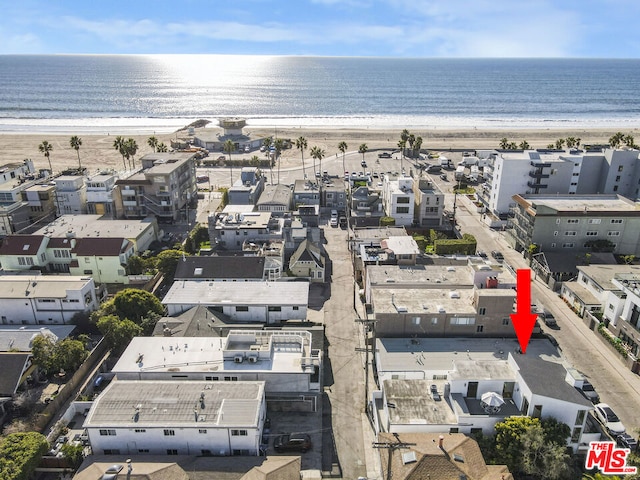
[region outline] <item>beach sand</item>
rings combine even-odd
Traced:
[[[601,129],[576,130],[560,129],[515,129],[511,130],[499,129],[492,130],[484,129],[453,130],[434,128],[410,131],[413,135],[423,137],[422,150],[445,151],[451,148],[473,150],[499,148],[500,140],[504,138],[517,143],[526,140],[532,148],[543,148],[560,138],[579,137],[582,144],[605,144],[616,131]],[[305,152],[305,158],[309,158],[310,148],[317,146],[324,150],[326,158],[339,153],[338,144],[343,141],[347,143],[349,151],[357,151],[361,144],[366,144],[369,150],[380,149],[397,149],[401,131],[397,129],[392,130],[357,128],[278,128],[277,137],[294,140],[302,136],[307,140],[308,148]],[[56,171],[79,166],[77,154],[69,145],[70,135],[52,134],[8,134],[0,134],[0,162],[4,164],[21,161],[28,158],[34,161],[36,168],[48,168],[48,162],[38,147],[44,139],[54,146],[50,156],[52,168]],[[112,147],[118,132],[110,132],[106,134],[77,134],[83,141],[79,152],[82,165],[90,174],[105,168],[123,169],[122,156]],[[282,166],[297,164],[300,160],[300,152],[295,147],[282,153]],[[128,135],[124,138],[134,137],[140,147],[135,159],[153,151],[146,143],[150,135]],[[189,138],[185,130],[177,133],[155,134],[158,139],[168,145],[171,139]],[[247,125],[244,131],[258,137],[275,135],[273,129],[253,128]],[[637,142],[640,138],[640,129],[622,130],[622,133],[635,136]],[[242,156],[264,155],[258,151],[249,153],[233,153]],[[206,128],[210,132],[216,128]]]

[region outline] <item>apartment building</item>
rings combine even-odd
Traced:
[[[395,219],[397,225],[407,226],[413,224],[414,220],[414,211],[416,202],[413,187],[413,179],[408,176],[395,177],[390,175],[385,175],[383,186],[383,198],[385,214]]]
[[[153,214],[161,222],[172,223],[184,217],[189,204],[195,198],[197,190],[196,179],[195,153],[155,153],[146,155],[140,159],[142,170],[127,178],[118,179],[115,183],[113,194],[116,218],[144,218]]]

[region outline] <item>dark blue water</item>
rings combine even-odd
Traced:
[[[579,125],[583,126],[640,125],[640,60],[598,59],[421,59],[188,55],[164,56],[64,56],[0,56],[0,130],[33,124],[118,124],[182,123],[184,119],[242,116],[248,118],[250,124],[389,126],[401,125],[414,126],[501,126],[522,127]]]

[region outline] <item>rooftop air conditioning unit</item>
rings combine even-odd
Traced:
[[[257,363],[258,361],[258,356],[254,356],[249,356],[248,359],[250,363]]]
[[[234,363],[242,363],[244,359],[244,356],[240,355],[236,355],[234,358]]]

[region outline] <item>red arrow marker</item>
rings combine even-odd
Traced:
[[[517,285],[516,308],[516,313],[510,315],[512,320],[514,329],[519,342],[522,353],[525,354],[538,315],[531,313],[531,288],[530,284],[531,278],[531,271],[528,269],[519,269],[517,272]]]

